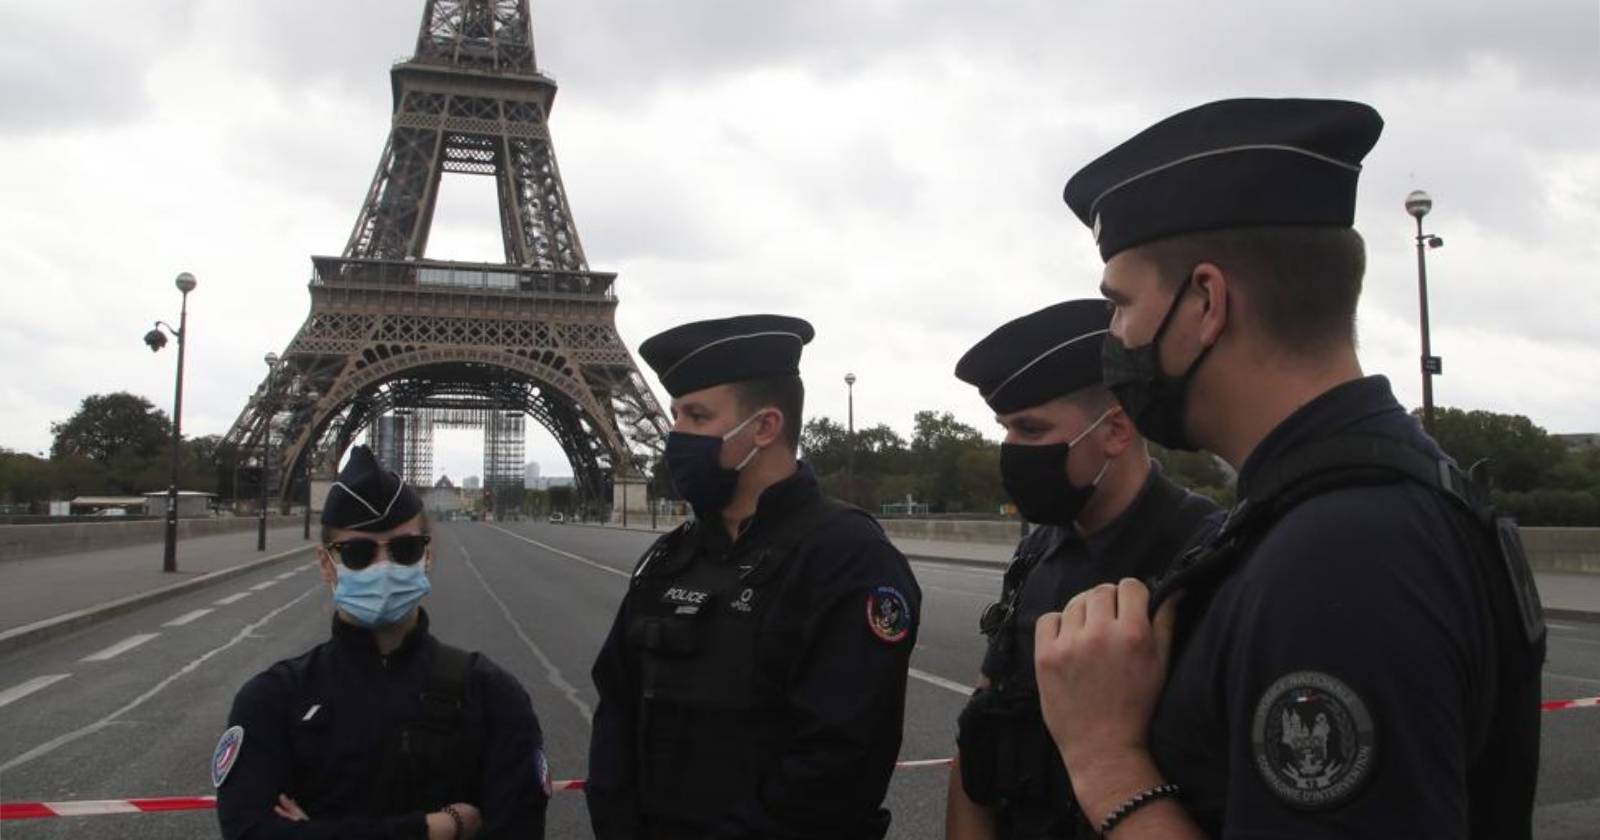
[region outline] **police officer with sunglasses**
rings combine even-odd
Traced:
[[[418,604],[431,589],[428,574],[433,565],[428,522],[417,494],[360,445],[331,488],[322,514],[323,538],[317,552],[322,579],[331,589],[335,610],[331,639],[252,678],[238,693],[210,766],[224,838],[427,838],[433,840],[542,837],[550,787],[539,722],[521,685],[486,657],[449,646],[430,634],[428,613]]]

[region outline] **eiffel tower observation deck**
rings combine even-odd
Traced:
[[[391,67],[392,128],[341,256],[312,256],[309,315],[224,439],[238,453],[241,478],[266,481],[271,497],[286,502],[306,499],[312,475],[331,475],[344,451],[366,432],[410,482],[431,484],[433,420],[450,427],[475,426],[485,429],[484,490],[520,502],[523,416],[532,417],[554,437],[571,463],[579,496],[591,511],[645,506],[642,470],[665,436],[666,419],[615,328],[616,274],[590,270],[570,210],[547,125],[557,86],[535,63],[528,0],[426,0],[414,56]],[[448,172],[495,178],[504,263],[428,260],[425,255],[442,175]]]

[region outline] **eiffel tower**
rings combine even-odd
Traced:
[[[269,493],[282,502],[305,499],[312,475],[330,477],[343,453],[364,429],[411,482],[429,481],[433,425],[485,428],[485,493],[522,486],[522,418],[529,415],[551,433],[571,462],[577,495],[590,509],[644,509],[643,464],[664,440],[667,421],[615,328],[615,274],[589,270],[553,153],[547,122],[557,85],[536,67],[528,0],[427,0],[414,56],[392,68],[393,116],[388,141],[342,256],[312,256],[310,315],[223,440],[237,454],[240,474],[265,470]],[[430,261],[423,257],[444,172],[492,176],[496,180],[505,262]]]

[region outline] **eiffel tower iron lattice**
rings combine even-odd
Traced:
[[[522,414],[530,416],[550,432],[570,460],[579,497],[592,509],[601,507],[616,482],[640,483],[645,459],[659,451],[667,429],[664,415],[615,328],[615,274],[590,271],[575,227],[551,144],[547,121],[557,87],[535,64],[528,0],[427,0],[414,56],[391,69],[394,110],[388,142],[341,257],[312,256],[311,313],[283,354],[279,370],[260,385],[223,441],[239,458],[237,467],[259,476],[265,458],[270,491],[281,501],[304,498],[311,470],[326,477],[363,429],[402,461],[391,465],[414,483],[428,483],[434,419],[457,427],[481,419],[485,433],[485,491],[494,496],[513,481],[521,487]],[[425,260],[424,256],[442,174],[447,172],[492,176],[496,182],[505,260],[504,264]],[[645,492],[622,493],[638,506]]]

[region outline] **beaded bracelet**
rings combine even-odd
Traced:
[[[1162,798],[1173,796],[1179,793],[1179,785],[1172,783],[1166,783],[1140,791],[1125,801],[1110,813],[1102,822],[1096,832],[1103,836],[1107,834],[1119,823],[1131,814],[1145,805]]]
[[[456,809],[453,805],[447,805],[442,809],[453,821],[455,828],[455,832],[454,836],[455,840],[461,840],[465,833],[465,820]]]

